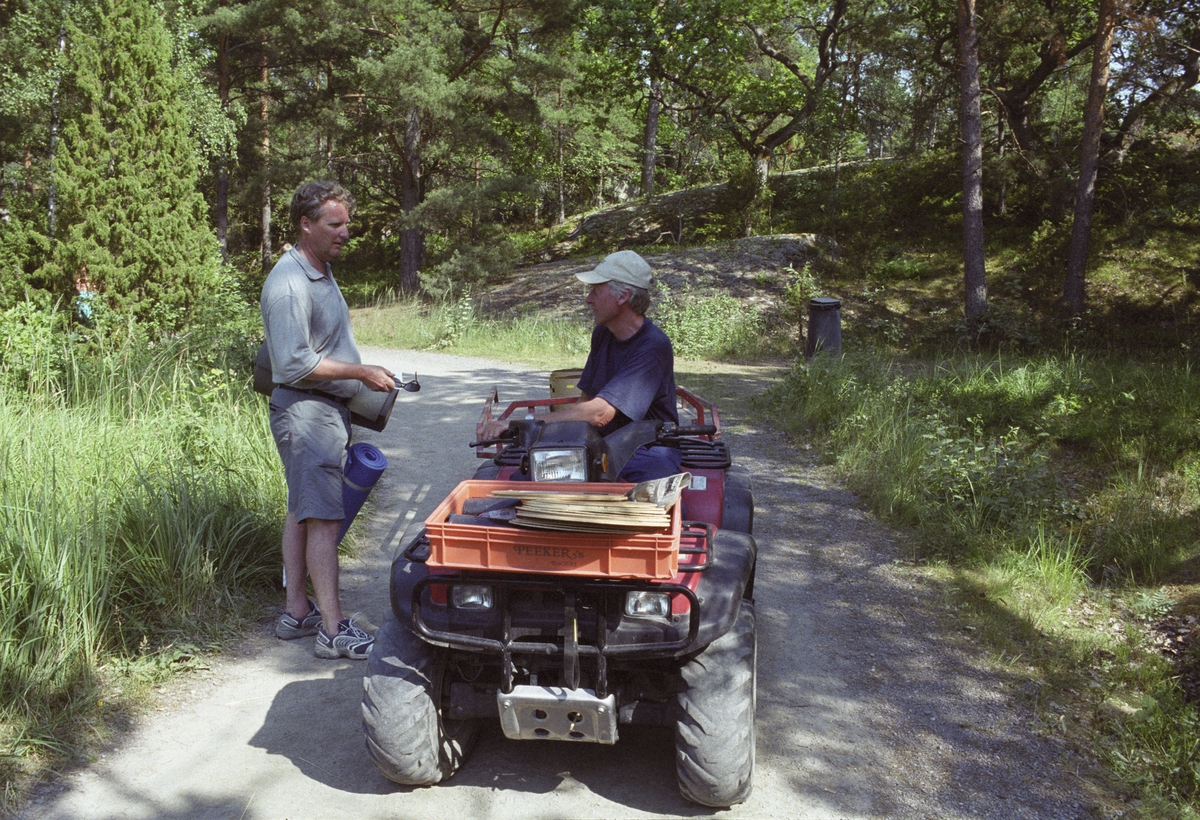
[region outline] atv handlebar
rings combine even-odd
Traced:
[[[536,418],[548,421],[555,420],[548,413],[556,407],[571,404],[578,400],[578,396],[561,396],[548,398],[526,399],[512,402],[501,409],[498,391],[493,387],[486,398],[482,412],[476,426],[476,441],[471,443],[478,457],[490,459],[498,456],[503,444],[513,440],[518,434],[507,430],[499,435],[488,438],[482,437],[488,425],[497,421],[513,421]],[[715,441],[722,437],[722,427],[717,408],[709,402],[681,386],[676,386],[676,393],[681,419],[692,424],[677,428],[671,435],[678,438],[695,436]]]
[[[714,425],[701,425],[677,426],[670,423],[664,423],[657,436],[658,441],[666,443],[682,438],[692,436],[710,436],[718,433],[718,427]],[[518,427],[511,425],[507,429],[501,432],[497,438],[472,441],[468,446],[472,448],[502,444],[518,438]]]
[[[684,426],[676,427],[672,430],[670,425],[665,425],[660,435],[660,438],[673,438],[693,436],[707,436],[716,434],[718,430],[717,425],[702,425]]]

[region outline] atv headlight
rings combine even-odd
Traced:
[[[533,450],[531,454],[531,466],[532,480],[536,482],[585,482],[587,478],[587,457],[585,448],[571,448],[569,449],[555,449]]]
[[[633,591],[626,594],[625,613],[632,617],[648,617],[667,618],[670,613],[670,596],[665,593],[642,591]]]
[[[451,589],[451,602],[454,607],[462,609],[490,609],[493,605],[493,592],[491,586],[481,585],[454,585]]]

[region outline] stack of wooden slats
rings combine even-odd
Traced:
[[[575,493],[528,490],[498,490],[493,494],[498,497],[519,498],[520,504],[512,523],[533,528],[583,532],[618,532],[663,530],[671,526],[670,510],[652,503],[629,500],[625,495],[606,493]]]

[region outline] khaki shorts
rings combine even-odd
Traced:
[[[343,468],[350,437],[350,414],[346,408],[331,400],[277,387],[270,397],[270,426],[284,469],[288,489],[287,508],[300,522],[310,518],[341,521],[344,517],[342,494]]]

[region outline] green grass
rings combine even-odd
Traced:
[[[579,365],[585,358],[590,345],[591,323],[582,319],[560,319],[531,315],[497,318],[485,317],[476,307],[469,292],[454,301],[385,298],[368,307],[351,311],[356,341],[362,345],[406,349],[429,350],[538,364],[551,369]],[[750,358],[764,352],[763,322],[756,311],[727,296],[704,298],[694,295],[663,295],[652,308],[656,323],[669,335],[680,359]]]
[[[1200,801],[1200,745],[1195,740],[1198,712],[1184,700],[1173,669],[1152,648],[1143,629],[1152,608],[1159,615],[1172,608],[1161,591],[1165,585],[1196,583],[1191,568],[1200,557],[1200,430],[1194,410],[1200,382],[1185,359],[1167,356],[1139,361],[1107,355],[955,355],[930,361],[859,353],[844,358],[822,357],[797,366],[758,401],[758,409],[804,441],[814,442],[882,516],[911,527],[919,535],[913,556],[957,572],[976,630],[1003,654],[1033,664],[1055,702],[1069,705],[1075,733],[1087,738],[1123,782],[1146,797],[1143,817],[1186,817]]]
[[[143,687],[193,655],[196,644],[211,644],[261,612],[263,593],[276,583],[283,486],[262,402],[227,370],[190,363],[185,344],[174,350],[65,351],[61,368],[30,389],[0,389],[0,775],[9,798],[44,766],[75,755],[104,730],[104,717],[129,707]]]
[[[431,350],[511,361],[550,363],[554,368],[575,365],[586,356],[592,327],[580,321],[558,320],[529,316],[501,320],[485,318],[476,308],[469,293],[456,300],[428,302],[416,299],[384,299],[369,307],[352,310],[352,319],[356,341],[361,345],[402,349]]]

